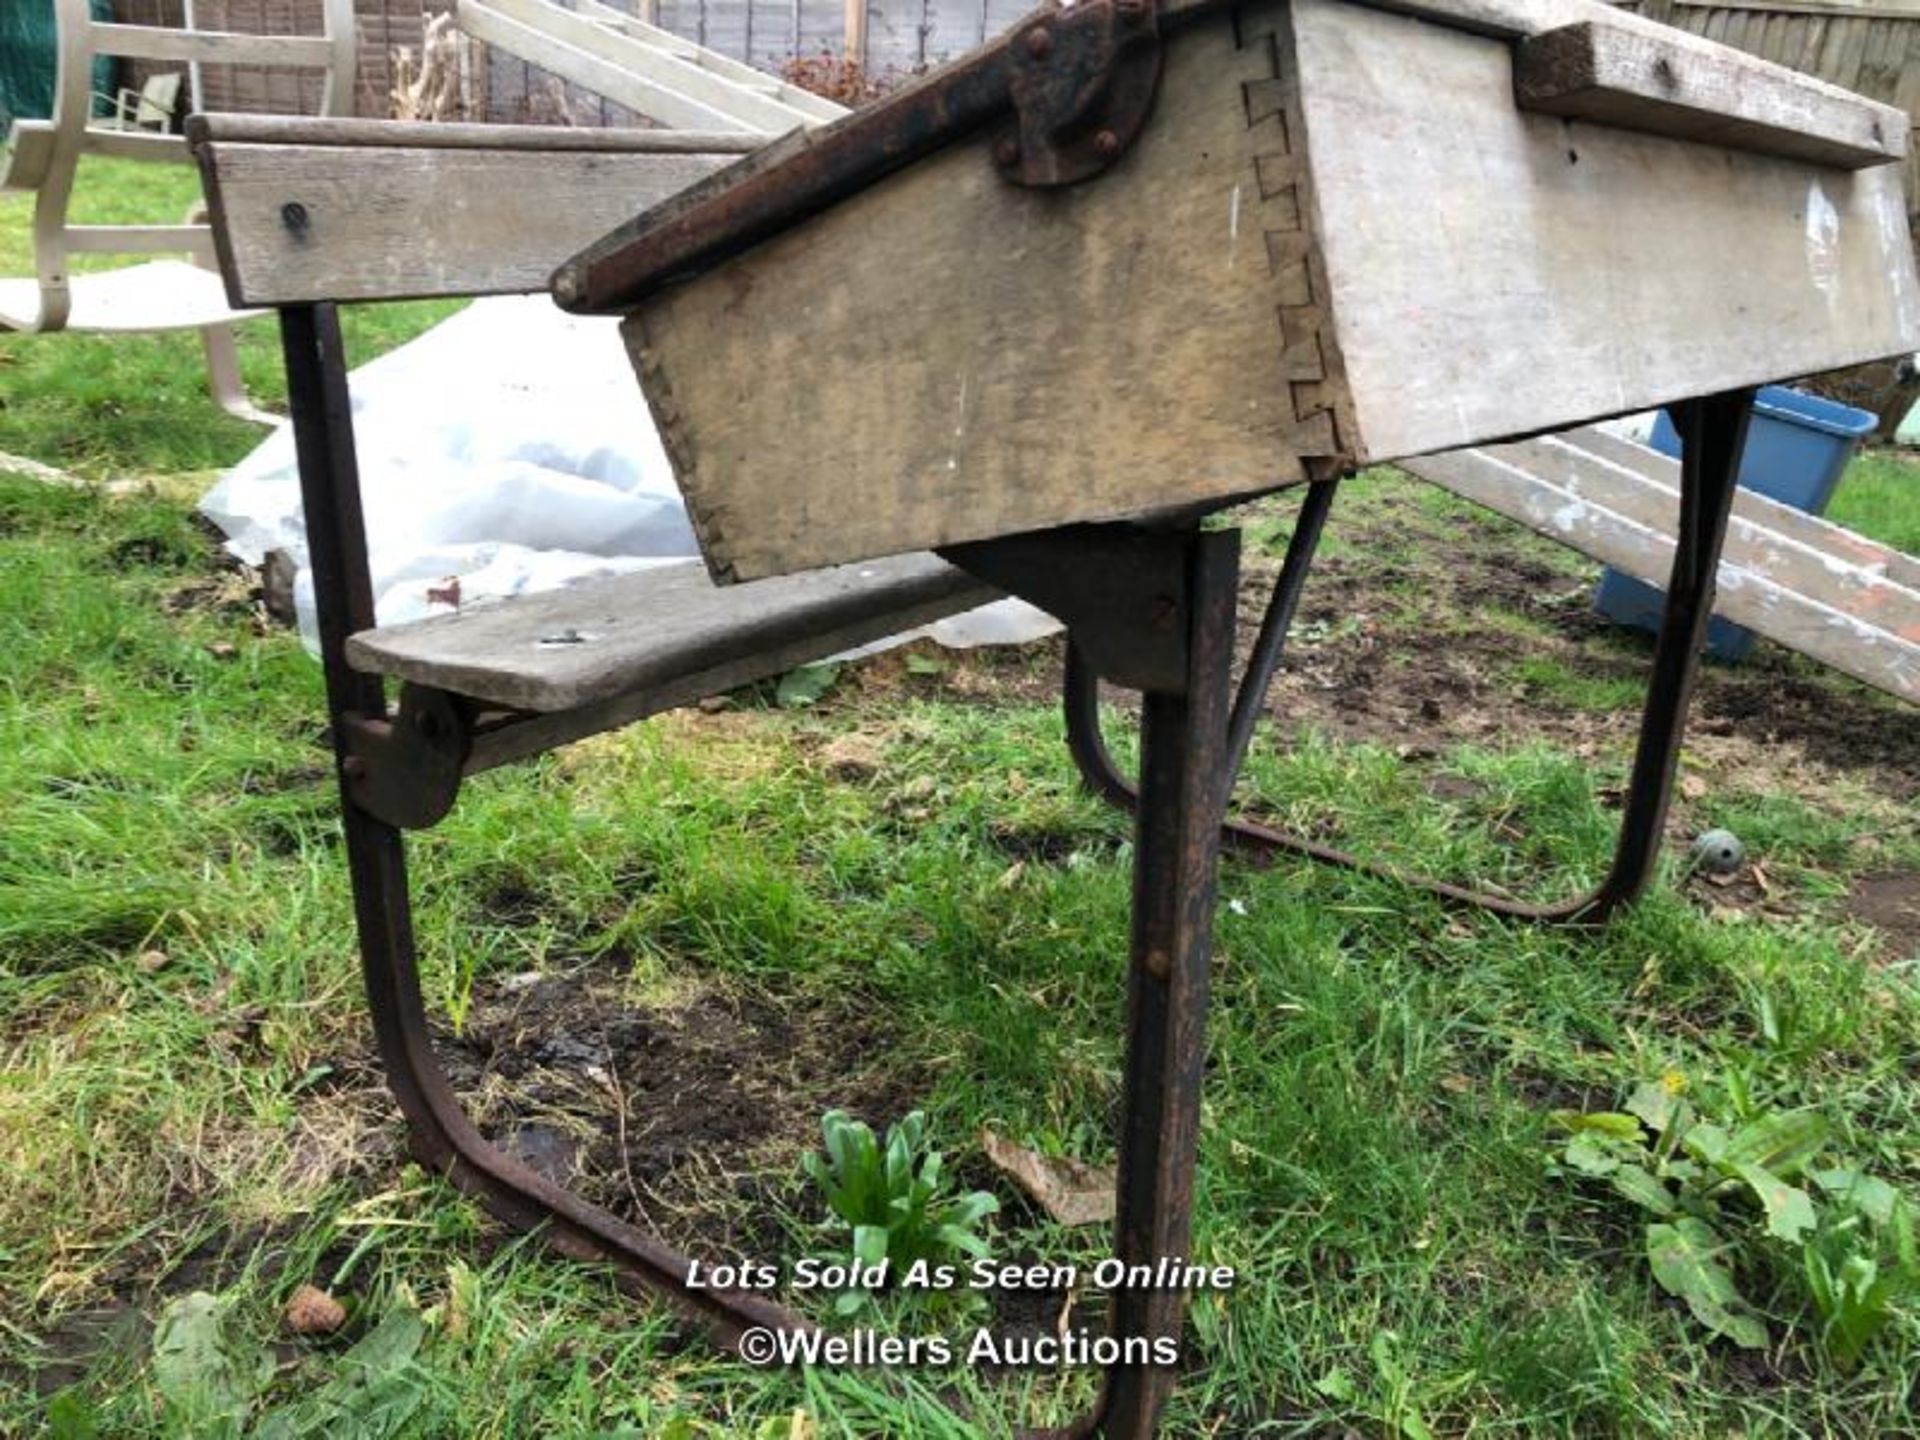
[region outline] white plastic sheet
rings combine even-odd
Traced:
[[[568,316],[537,296],[479,300],[424,335],[353,372],[350,386],[378,621],[385,626],[446,611],[456,590],[460,607],[695,556],[698,549],[662,445],[648,415],[612,320]],[[226,533],[233,553],[255,565],[274,548],[287,551],[297,567],[296,606],[310,648],[316,641],[292,435],[284,425],[218,482],[201,503],[202,511]],[[950,646],[1025,642],[1058,628],[1051,618],[1019,601],[1005,601],[928,627],[935,640]]]

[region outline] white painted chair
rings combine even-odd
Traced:
[[[322,35],[274,36],[98,22],[92,18],[87,0],[57,0],[59,51],[53,118],[15,121],[0,163],[0,189],[34,192],[34,276],[0,279],[0,331],[121,333],[196,329],[202,331],[212,392],[223,410],[261,424],[278,420],[252,406],[241,384],[232,324],[261,312],[235,310],[229,304],[215,264],[212,235],[199,205],[175,225],[78,225],[68,215],[79,163],[91,154],[186,165],[192,163],[184,137],[94,120],[90,75],[96,56],[206,64],[246,64],[324,71],[321,114],[331,116],[351,113],[355,60],[353,0],[323,0]],[[73,274],[69,258],[83,254],[149,255],[157,257],[125,268]]]

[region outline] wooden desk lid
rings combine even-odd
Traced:
[[[626,311],[625,336],[711,566],[722,579],[744,579],[1034,529],[1209,506],[1370,463],[1536,434],[1677,400],[1920,349],[1920,299],[1900,182],[1907,123],[1899,112],[1587,0],[1189,1],[1162,8],[1149,112],[1093,101],[1038,162],[1026,149],[1037,128],[1007,109],[1015,82],[1030,84],[1035,29],[1095,23],[1105,5],[1039,12],[1001,42],[841,123],[781,140],[644,213],[560,269],[555,292],[572,309]],[[1035,183],[1027,168],[1079,167],[1106,127],[1119,142],[1096,174],[1064,186]]]

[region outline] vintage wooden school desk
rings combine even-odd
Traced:
[[[1303,843],[1222,819],[1337,480],[1361,465],[1551,430],[1671,403],[1687,435],[1677,552],[1617,857],[1599,892],[1541,918],[1598,920],[1639,891],[1655,858],[1753,386],[1920,347],[1920,305],[1897,163],[1908,144],[1904,114],[1585,0],[1094,0],[1034,14],[999,41],[840,123],[790,135],[664,199],[560,268],[552,289],[570,310],[622,313],[640,383],[667,442],[724,609],[729,585],[932,549],[979,582],[1034,599],[1070,626],[1069,735],[1090,778],[1138,810],[1116,1254],[1137,1263],[1186,1254],[1198,1123],[1214,881],[1221,836],[1254,846]],[[318,574],[361,933],[384,1055],[423,1151],[502,1215],[618,1265],[735,1339],[749,1325],[804,1323],[757,1297],[686,1292],[681,1257],[518,1168],[472,1130],[432,1062],[413,963],[400,828],[439,818],[464,772],[651,711],[737,673],[736,612],[663,669],[573,655],[563,678],[504,614],[371,634],[344,387],[325,293],[275,296],[267,279],[235,300],[283,304],[310,524],[331,538]],[[1298,483],[1308,487],[1295,537],[1237,696],[1231,680],[1239,538],[1198,519],[1239,499]],[[1175,1378],[1171,1369],[1116,1366],[1077,1433],[1149,1435]],[[1137,795],[1105,759],[1091,698],[1095,676],[1143,692],[1142,772]],[[1184,1296],[1140,1290],[1116,1295],[1112,1323],[1125,1336],[1178,1333]],[[954,604],[966,585],[908,560],[901,603]],[[318,222],[281,251],[325,255]],[[398,715],[388,716],[381,676],[406,679]],[[616,617],[643,635],[642,597]]]

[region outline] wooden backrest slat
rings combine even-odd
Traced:
[[[232,303],[244,307],[535,292],[544,289],[559,262],[616,224],[731,162],[758,138],[631,130],[614,139],[581,139],[618,133],[567,131],[559,149],[526,134],[528,128],[208,117],[191,123],[188,134],[202,169],[222,269]]]
[[[439,122],[416,122],[338,117],[320,118],[278,115],[218,113],[189,117],[184,132],[195,145],[223,142],[369,148],[528,150],[550,153],[583,151],[637,153],[747,153],[762,147],[765,138],[751,132],[603,128]]]

